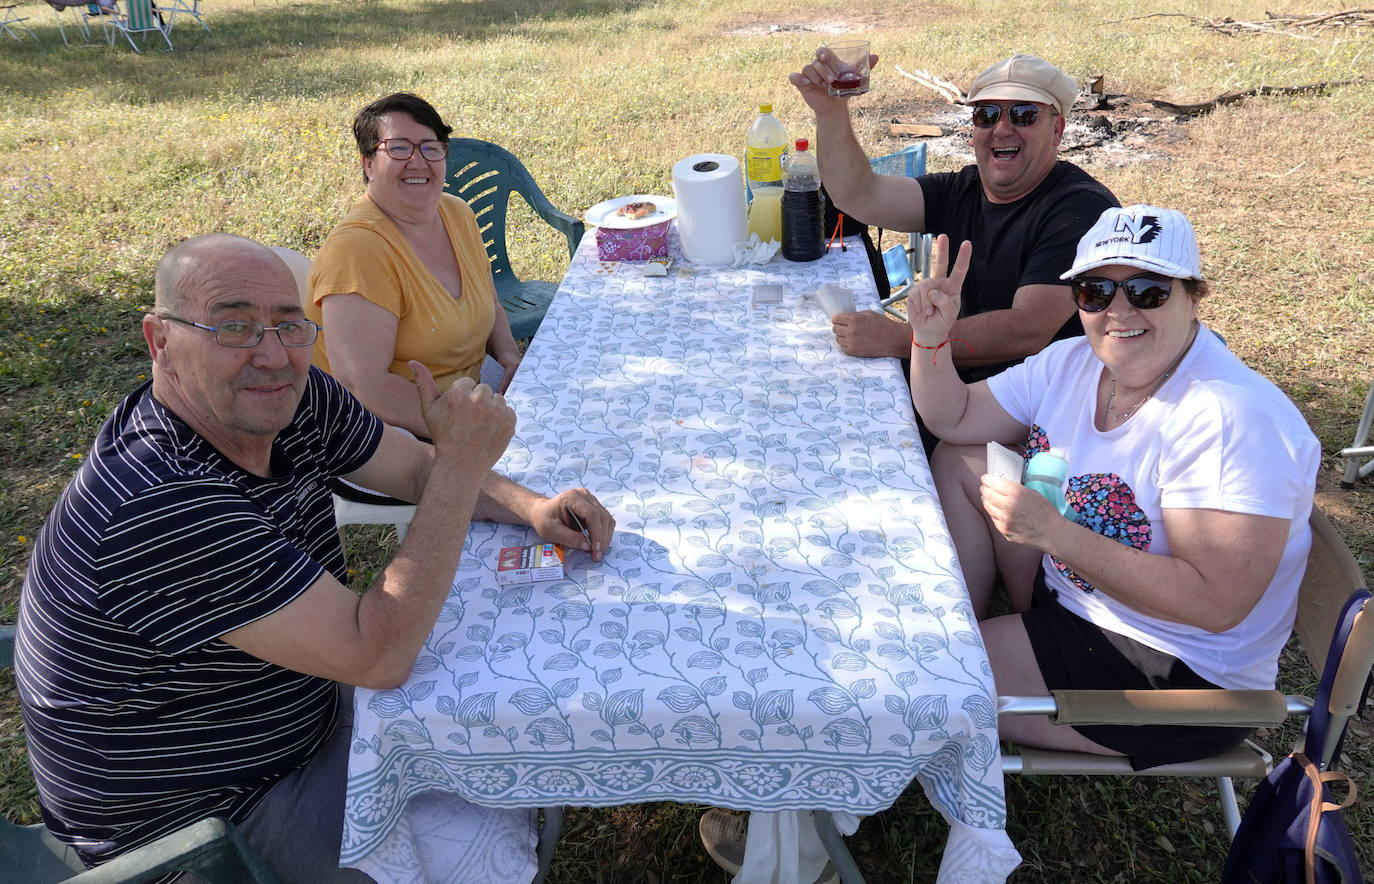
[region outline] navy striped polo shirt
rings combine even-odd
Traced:
[[[220,640],[219,636],[273,613],[299,596],[326,571],[345,581],[345,564],[326,480],[362,467],[377,448],[384,426],[329,376],[313,367],[295,417],[274,440],[270,479],[244,472],[154,399],[147,383],[124,399],[101,428],[89,456],[52,511],[35,544],[22,592],[15,667],[30,755],[45,821],[54,834],[75,846],[87,862],[100,862],[211,814],[241,821],[280,777],[309,760],[328,735],[337,712],[336,684],[261,661]]]

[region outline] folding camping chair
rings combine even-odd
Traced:
[[[883,251],[882,255],[891,288],[890,295],[879,302],[883,310],[897,319],[905,320],[905,316],[892,306],[908,296],[908,287],[918,280],[928,276],[932,238],[929,234],[912,232],[906,245],[895,245]],[[870,160],[874,172],[886,175],[903,175],[914,178],[924,174],[926,169],[927,144],[922,143],[909,146],[900,151]]]
[[[112,44],[116,33],[123,34],[135,52],[143,52],[132,38],[134,34],[158,33],[167,44],[167,51],[174,50],[169,35],[170,27],[151,0],[123,0],[124,7],[114,6],[113,13],[104,18],[107,28],[114,28],[106,33]]]
[[[1311,699],[1272,690],[1214,690],[1088,691],[1053,691],[1051,697],[998,697],[998,716],[1048,714],[1056,724],[1078,725],[1099,724],[1160,724],[1277,727],[1290,717],[1310,714]],[[1249,739],[1237,747],[1210,758],[1134,771],[1126,757],[1015,747],[1016,754],[1002,756],[1003,773],[1049,775],[1210,777],[1216,780],[1228,835],[1233,837],[1241,819],[1232,777],[1263,778],[1273,769],[1273,756]],[[1312,669],[1320,677],[1342,608],[1352,594],[1368,585],[1351,553],[1324,515],[1314,507],[1310,519],[1314,539],[1299,594],[1295,634]],[[1341,658],[1329,706],[1332,715],[1327,744],[1315,762],[1324,770],[1339,760],[1333,757],[1347,721],[1360,711],[1374,662],[1374,604],[1365,604]]]
[[[190,0],[189,4],[187,0],[166,0],[161,8],[166,17],[166,30],[170,33],[178,15],[187,15],[195,19],[205,31],[210,32],[211,30],[203,20],[201,11],[199,7],[200,0]]]
[[[0,7],[4,14],[0,19],[0,29],[17,41],[22,42],[22,37],[13,29],[16,27],[21,28],[38,43],[38,38],[25,23],[28,17],[18,15],[16,5],[6,5]]]
[[[62,12],[66,10],[72,10],[85,41],[89,42],[90,36],[89,27],[86,21],[86,15],[76,7],[63,3],[57,3],[50,0],[49,4],[53,10],[55,17],[64,46],[68,46],[69,42],[65,34]]]

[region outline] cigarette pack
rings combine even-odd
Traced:
[[[564,550],[560,544],[545,542],[532,545],[505,547],[500,550],[496,575],[499,584],[516,584],[565,579]]]

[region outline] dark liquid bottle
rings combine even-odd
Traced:
[[[788,260],[800,262],[816,260],[826,252],[823,228],[824,209],[821,196],[819,171],[813,155],[808,152],[809,143],[807,139],[798,139],[795,144],[796,150],[788,160],[784,173],[784,193],[782,199],[782,255]]]
[[[782,196],[782,255],[789,260],[799,262],[811,261],[819,258],[826,252],[823,235],[823,223],[824,211],[819,190],[792,191],[787,189]]]

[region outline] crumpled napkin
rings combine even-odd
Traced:
[[[765,243],[760,238],[757,233],[751,233],[748,241],[734,244],[734,260],[731,265],[737,267],[748,263],[761,264],[767,263],[781,249],[781,243],[775,240],[771,240]]]
[[[855,312],[855,302],[852,290],[842,286],[831,284],[824,284],[817,289],[816,296],[827,316],[833,319],[837,314],[847,312]]]

